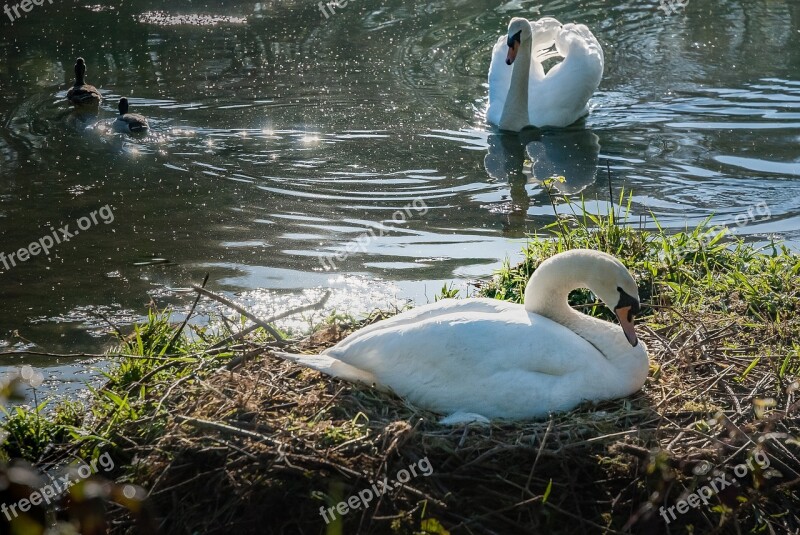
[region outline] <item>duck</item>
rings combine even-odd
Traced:
[[[635,279],[620,261],[605,252],[575,248],[555,255],[542,262],[527,282],[522,304],[486,298],[446,299],[414,308],[354,332],[317,356],[276,351],[277,356],[331,376],[367,385],[398,395],[417,407],[445,415],[439,422],[446,425],[497,420],[529,420],[572,409],[585,401],[601,401],[629,396],[642,388],[649,372],[647,348],[637,337],[633,318],[641,309]],[[580,313],[568,305],[568,293],[577,288],[588,288],[617,315],[619,325]]]
[[[85,83],[86,66],[85,61],[81,56],[76,61],[74,69],[75,73],[75,82],[72,88],[69,89],[66,96],[67,100],[76,107],[98,106],[102,99],[100,92],[93,86]]]
[[[145,132],[150,128],[146,118],[140,114],[128,113],[129,103],[127,97],[121,97],[118,104],[119,115],[113,123],[113,129],[118,132],[125,133],[140,133]]]
[[[534,22],[515,16],[509,23],[507,35],[499,38],[493,48],[488,78],[489,86],[489,98],[486,121],[500,129],[518,132],[527,127],[546,128],[563,128],[573,124],[589,114],[588,101],[600,85],[604,69],[604,56],[602,47],[590,30],[583,24],[562,24],[554,18],[546,17]],[[545,73],[543,61],[557,57],[564,59]]]

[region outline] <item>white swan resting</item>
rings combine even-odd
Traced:
[[[588,114],[588,101],[599,85],[604,70],[604,58],[602,48],[592,33],[585,25],[575,24],[562,25],[554,18],[547,17],[534,22],[521,18],[513,18],[509,24],[507,36],[501,37],[494,46],[489,73],[489,103],[486,120],[504,130],[519,131],[527,126],[544,127],[566,127]],[[558,55],[564,59],[545,74],[542,61]]]
[[[333,376],[390,390],[418,406],[450,416],[441,421],[448,424],[497,418],[524,419],[545,416],[550,412],[568,410],[585,400],[603,400],[631,395],[643,386],[649,370],[646,348],[636,337],[632,316],[639,311],[638,289],[628,270],[612,256],[596,251],[579,249],[561,253],[543,262],[528,281],[523,305],[492,299],[448,299],[415,308],[357,331],[319,355],[277,354],[282,357]],[[576,312],[566,300],[571,289],[587,287],[615,312],[622,327]]]

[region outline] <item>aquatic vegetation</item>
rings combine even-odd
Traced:
[[[588,248],[607,252],[619,258],[636,277],[643,302],[656,306],[680,305],[693,311],[716,310],[739,314],[763,321],[778,320],[800,311],[800,286],[796,281],[800,268],[800,257],[783,245],[774,243],[759,247],[746,243],[744,239],[730,233],[727,228],[711,226],[707,220],[694,228],[671,234],[663,230],[655,217],[651,216],[655,230],[644,229],[645,221],[630,222],[629,201],[607,216],[589,214],[583,205],[568,203],[573,215],[560,218],[531,239],[524,253],[524,261],[518,266],[505,265],[491,282],[481,288],[480,295],[521,302],[527,278],[542,261],[559,252],[573,248]],[[590,314],[603,313],[603,307],[589,306],[594,300],[587,292],[572,293],[571,302]]]

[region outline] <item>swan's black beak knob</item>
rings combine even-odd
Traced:
[[[508,38],[507,43],[509,49],[506,60],[506,65],[511,65],[514,61],[516,57],[521,41],[521,29],[512,36]]]
[[[517,40],[509,49],[507,54],[506,63],[508,65],[512,65],[515,59],[520,45]]]
[[[638,338],[635,331],[634,324],[634,315],[640,311],[640,305],[638,299],[631,296],[625,292],[621,288],[617,288],[620,294],[620,299],[614,311],[619,321],[628,342],[634,347],[638,345]]]

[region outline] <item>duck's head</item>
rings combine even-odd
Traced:
[[[127,97],[123,97],[119,99],[118,108],[120,115],[124,115],[128,113],[129,105]]]
[[[595,271],[596,275],[592,277],[591,289],[616,315],[628,342],[634,347],[639,343],[634,327],[634,316],[640,312],[641,307],[636,282],[625,266],[618,260],[612,256],[603,254],[604,259],[603,268]]]
[[[515,17],[509,22],[507,39],[508,51],[506,61],[507,65],[511,65],[514,61],[518,51],[522,43],[527,43],[532,38],[532,32],[530,24],[528,20],[520,17]]]
[[[82,85],[85,76],[86,70],[86,65],[84,59],[80,56],[76,61],[74,69],[75,69],[75,76],[77,85]]]

